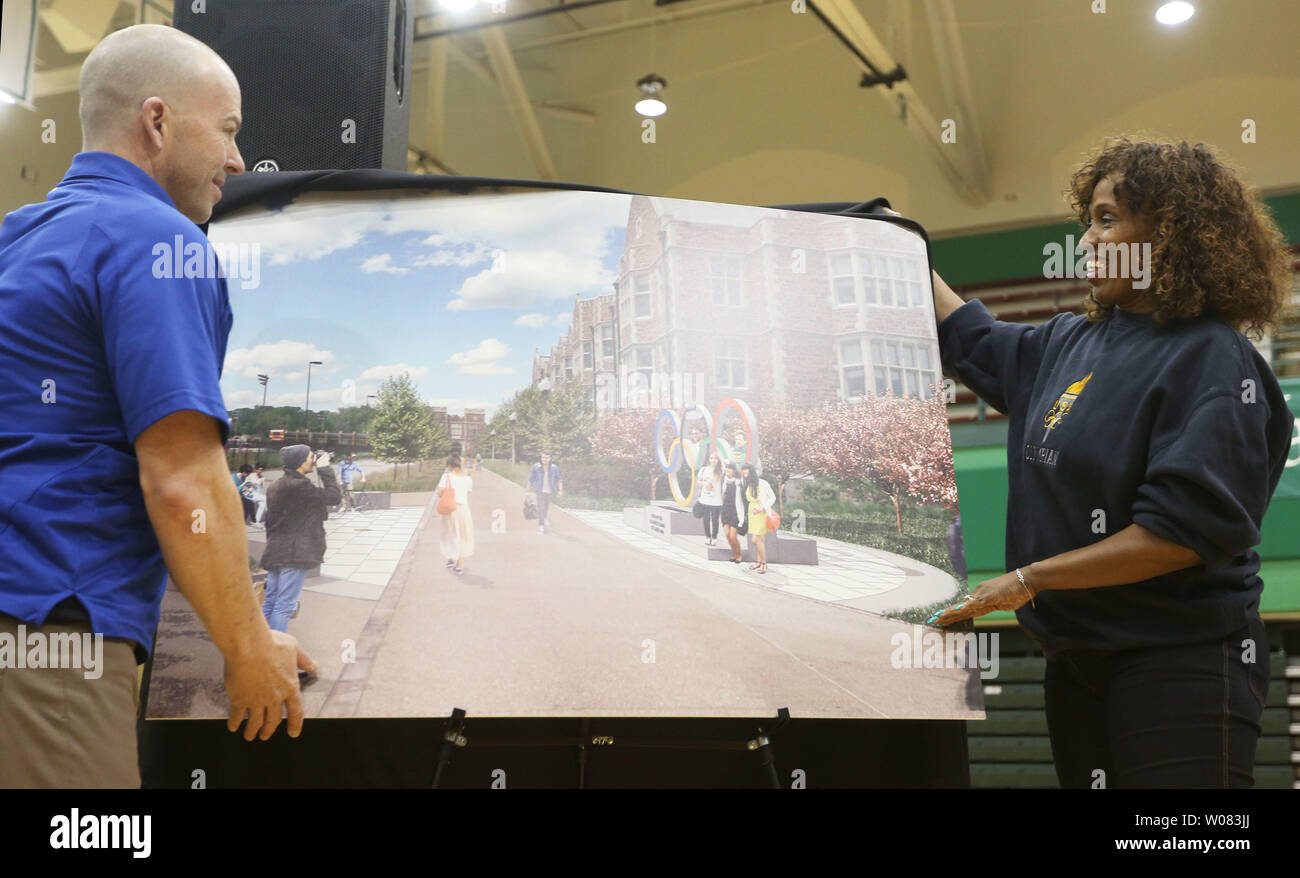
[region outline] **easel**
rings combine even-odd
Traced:
[[[578,789],[585,788],[588,748],[612,747],[722,751],[746,751],[755,753],[771,788],[780,790],[782,786],[776,770],[773,740],[790,720],[789,708],[781,707],[774,719],[757,728],[754,736],[744,740],[724,739],[638,738],[590,734],[590,718],[582,718],[580,734],[575,737],[497,738],[475,738],[472,745],[477,748],[532,748],[547,747],[576,748],[578,758]],[[440,787],[444,771],[450,760],[454,748],[466,748],[472,743],[465,730],[466,711],[455,707],[445,726],[431,785],[435,789]]]

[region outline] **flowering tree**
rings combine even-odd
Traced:
[[[596,460],[607,460],[625,465],[633,471],[642,473],[646,479],[650,480],[652,501],[655,495],[655,487],[662,472],[655,458],[653,450],[653,433],[657,414],[656,410],[635,408],[612,412],[598,421],[595,431],[589,438],[592,453]]]
[[[797,408],[783,400],[756,413],[759,426],[763,477],[770,477],[775,483],[779,515],[785,519],[783,489],[790,479],[809,474],[812,469],[807,453],[812,436],[822,428],[820,413],[815,410]]]
[[[856,487],[865,497],[879,493],[893,501],[898,532],[902,534],[901,503],[903,497],[951,509],[956,506],[957,496],[946,410],[941,400],[898,399],[892,396],[866,396],[862,402],[829,404],[819,413],[821,428],[809,442],[806,455],[814,470]]]

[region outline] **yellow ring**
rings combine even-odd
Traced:
[[[697,474],[693,465],[688,462],[688,468],[691,473],[691,486],[690,493],[685,497],[681,496],[680,488],[677,482],[677,471],[668,473],[670,490],[677,503],[681,506],[688,507],[695,493],[697,481]],[[679,435],[670,445],[667,456],[669,460],[673,460],[674,448],[682,444],[682,440]],[[682,459],[685,460],[686,454],[683,446],[682,451]]]

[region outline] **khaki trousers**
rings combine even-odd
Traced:
[[[139,678],[132,642],[117,638],[104,638],[96,655],[98,678],[88,679],[86,666],[71,668],[16,668],[15,648],[0,651],[0,784],[1,788],[140,788],[136,730],[139,695]],[[79,635],[91,633],[88,623],[28,625],[15,618],[0,613],[0,639],[21,648],[20,624],[28,644],[38,635],[50,644],[52,635]],[[52,650],[47,650],[47,664],[54,664]]]

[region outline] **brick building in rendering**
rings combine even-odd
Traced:
[[[710,407],[733,395],[756,407],[784,398],[802,406],[872,394],[929,398],[931,385],[942,385],[923,241],[913,233],[890,224],[829,215],[633,196],[614,294],[575,300],[573,325],[548,354],[535,355],[532,382],[581,380],[594,390],[602,372],[617,380],[617,407],[648,404],[637,389],[662,381],[682,381],[688,395]]]
[[[449,414],[446,407],[431,406],[430,410],[434,418],[446,431],[453,445],[460,444],[461,454],[473,454],[481,450],[477,442],[485,429],[486,409],[465,409],[463,414]]]

